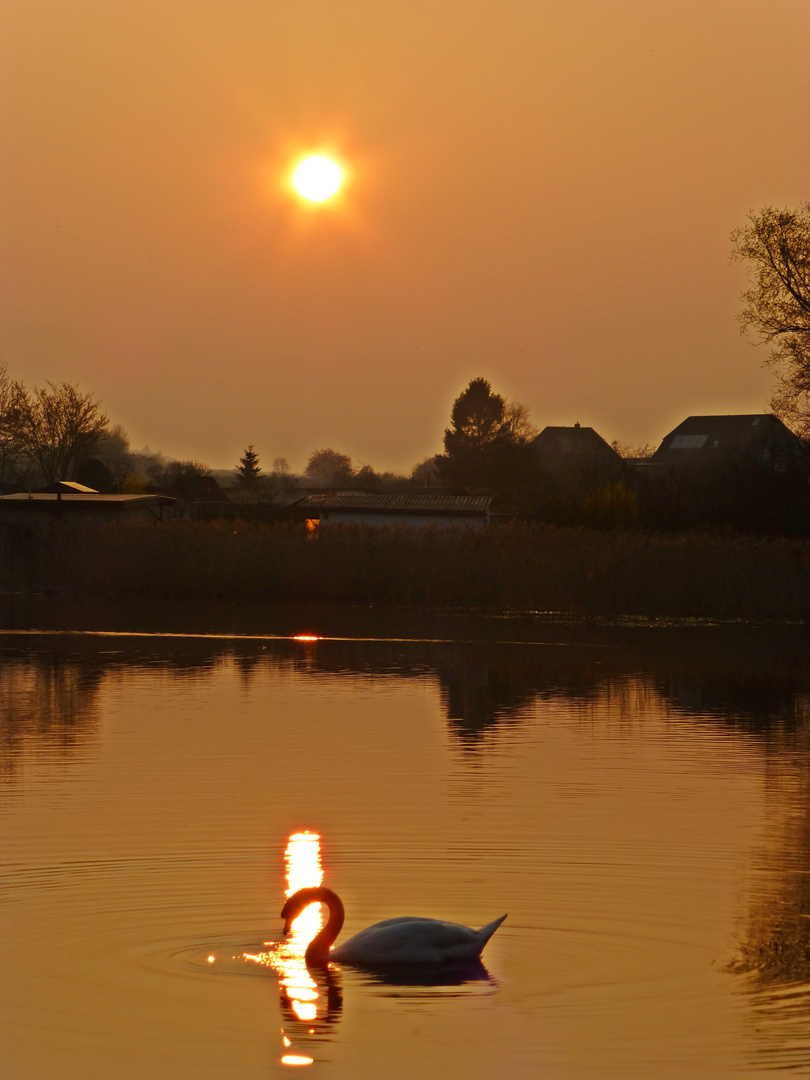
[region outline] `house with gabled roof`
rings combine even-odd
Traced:
[[[690,416],[665,436],[650,460],[654,467],[669,467],[676,470],[683,468],[704,468],[727,461],[747,459],[779,469],[800,457],[803,451],[800,439],[778,418],[772,414],[730,414],[724,415]]]
[[[611,479],[622,472],[622,458],[592,427],[584,427],[576,423],[572,426],[547,426],[536,436],[531,445],[538,461],[548,472],[559,475],[565,475],[595,482]]]

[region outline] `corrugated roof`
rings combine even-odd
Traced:
[[[342,494],[315,494],[304,497],[297,503],[297,507],[306,510],[397,513],[410,514],[485,514],[489,511],[491,496],[414,495],[346,493]]]

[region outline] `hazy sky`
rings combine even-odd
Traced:
[[[111,419],[124,425],[133,445],[229,468],[252,441],[267,468],[278,455],[300,469],[312,450],[329,445],[379,469],[405,469],[439,448],[453,400],[471,378],[483,375],[505,396],[527,402],[535,425],[588,423],[609,440],[655,443],[688,413],[762,411],[774,380],[735,322],[744,271],[729,261],[729,233],[763,204],[796,205],[810,198],[810,2],[797,0],[260,0],[0,0],[0,207],[0,358],[27,384],[66,380],[97,393]],[[297,158],[310,149],[331,152],[347,171],[342,193],[327,204],[305,206],[288,185]]]

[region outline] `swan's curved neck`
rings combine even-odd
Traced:
[[[312,940],[307,947],[305,954],[305,963],[313,965],[324,965],[328,962],[330,949],[341,930],[345,919],[345,910],[340,898],[331,889],[320,887],[312,891],[320,894],[313,898],[328,906],[329,916],[326,924]]]

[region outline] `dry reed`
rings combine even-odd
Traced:
[[[0,527],[0,586],[6,590],[233,597],[248,596],[279,600],[311,600],[567,612],[585,615],[636,615],[666,617],[807,619],[810,615],[810,544],[806,540],[737,538],[698,534],[659,535],[522,525],[494,526],[481,533],[466,529],[426,530],[337,527],[323,530],[319,540],[308,539],[300,526],[173,522],[113,524],[88,528],[58,522],[37,529]]]

